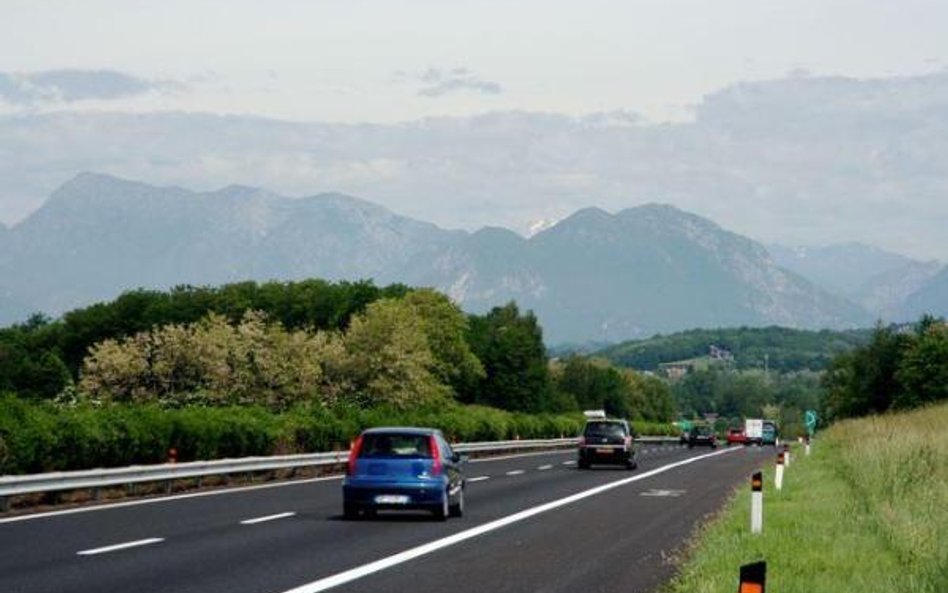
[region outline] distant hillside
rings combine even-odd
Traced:
[[[921,261],[859,243],[847,243],[818,247],[786,247],[779,245],[769,245],[768,249],[777,264],[802,276],[833,293],[844,297],[860,305],[874,315],[888,321],[907,321],[918,317],[914,314],[904,317],[903,308],[908,297],[921,288],[943,267],[938,261]]]
[[[429,223],[408,218],[358,198],[329,193],[295,200],[250,187],[232,186],[213,192],[200,193],[174,187],[159,187],[86,172],[56,190],[44,206],[0,236],[6,248],[0,251],[0,323],[17,322],[35,310],[54,315],[138,288],[163,290],[181,284],[208,286],[241,281],[324,279],[329,281],[371,279],[380,284],[400,282],[416,286],[432,286],[450,295],[470,312],[482,312],[512,300],[538,314],[547,343],[615,341],[696,327],[779,325],[806,328],[868,326],[872,318],[857,306],[775,265],[763,245],[723,229],[711,221],[666,205],[650,204],[612,214],[596,208],[585,208],[528,239],[506,229],[486,228],[474,233],[446,230]]]
[[[735,329],[693,330],[667,335],[658,335],[651,338],[626,342],[602,350],[598,354],[619,365],[641,370],[656,370],[660,364],[691,359],[708,355],[712,346],[726,350],[733,356],[733,365],[739,369],[764,368],[766,356],[769,369],[779,372],[807,369],[820,370],[837,354],[867,343],[871,336],[871,330],[829,331],[806,331],[780,327],[750,328],[743,327]]]
[[[919,290],[907,298],[902,309],[902,316],[911,319],[927,313],[935,316],[948,317],[948,266],[945,266]]]

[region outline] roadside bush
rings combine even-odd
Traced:
[[[155,404],[141,405],[126,404],[59,406],[44,402],[28,402],[8,395],[0,398],[0,474],[17,474],[160,463],[167,459],[169,449],[176,448],[178,461],[336,450],[343,450],[360,431],[368,427],[388,425],[430,426],[441,429],[449,439],[462,442],[561,437],[578,435],[583,421],[580,415],[534,415],[510,412],[482,406],[454,406],[399,410],[393,407],[362,409],[352,406],[332,408],[303,404],[277,415],[262,407],[193,407],[170,409]]]

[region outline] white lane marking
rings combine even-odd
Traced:
[[[322,578],[286,591],[283,593],[318,593],[339,586],[445,548],[535,516],[637,481],[689,464],[712,457],[725,454],[735,449],[726,449],[693,457],[666,465],[643,473],[576,493],[572,495],[524,510],[460,532],[345,571],[337,574]]]
[[[4,518],[0,518],[0,524],[17,522],[58,516],[106,510],[140,505],[171,502],[179,500],[273,488],[302,485],[325,481],[339,480],[343,478],[342,474],[289,481],[228,488],[143,499],[102,504],[91,506],[28,514]],[[559,450],[516,454],[471,460],[467,463],[479,463],[504,460],[512,458],[559,454],[575,454],[575,449]]]
[[[540,471],[544,471],[549,470],[553,468],[553,465],[548,464],[546,465],[542,465],[537,468]]]
[[[658,489],[652,489],[640,493],[640,496],[653,497],[678,497],[686,493],[686,490]]]
[[[516,458],[539,456],[544,455],[567,454],[575,454],[576,449],[574,446],[569,448],[527,453],[522,453],[488,457],[477,459],[470,459],[467,463],[472,464],[506,460]]]
[[[523,470],[512,470],[507,472],[506,473],[507,476],[514,476],[523,474],[526,472]]]
[[[490,479],[490,476],[476,476],[478,477],[468,478],[464,480],[467,482],[477,482],[486,480]]]
[[[566,461],[561,464],[563,465],[571,465],[576,463],[575,460],[570,460],[572,461]]]
[[[4,518],[0,518],[0,524],[17,522],[43,518],[105,510],[149,504],[173,502],[186,499],[273,488],[302,485],[326,481],[338,480],[343,479],[343,474],[322,477],[303,479],[284,482],[238,487],[152,498],[112,503],[93,506],[52,511]]]
[[[118,544],[97,548],[85,550],[77,552],[77,555],[85,556],[94,555],[143,546],[161,542],[164,541],[164,538],[150,538]]]
[[[289,517],[296,515],[296,512],[286,512],[282,513],[259,517],[240,521],[240,524],[247,525],[251,525],[271,521]]]

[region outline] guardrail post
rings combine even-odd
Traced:
[[[4,496],[0,496],[0,512],[5,513],[9,511],[10,507],[10,497]]]
[[[766,562],[763,561],[740,566],[740,577],[738,593],[765,593],[766,571]]]
[[[775,477],[775,486],[778,491],[782,490],[783,477],[784,471],[784,453],[778,453],[776,464]]]
[[[751,480],[752,491],[751,496],[751,534],[758,534],[762,532],[763,516],[762,481],[762,473],[759,471],[753,474]]]

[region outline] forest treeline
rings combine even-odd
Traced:
[[[782,373],[825,370],[836,356],[866,344],[871,337],[871,330],[804,330],[773,326],[756,328],[749,327],[688,330],[666,335],[657,335],[647,339],[630,341],[605,348],[599,354],[616,364],[640,370],[657,370],[662,363],[684,361],[708,356],[712,345],[731,356],[729,363],[731,367],[740,370],[766,370]]]
[[[576,356],[550,361],[537,318],[512,302],[479,315],[466,314],[444,295],[430,289],[312,280],[282,283],[243,283],[214,288],[180,287],[168,292],[142,290],[126,293],[115,300],[72,311],[55,321],[36,315],[24,323],[0,330],[0,427],[0,466],[22,472],[151,461],[170,445],[189,455],[232,455],[304,450],[347,439],[370,422],[401,423],[420,418],[461,438],[571,435],[580,427],[582,409],[603,408],[611,414],[636,420],[643,431],[667,432],[676,410],[669,387],[660,379],[613,367],[604,360]],[[499,423],[492,430],[484,427],[488,419]],[[201,431],[202,422],[219,428]],[[472,422],[456,424],[467,413]]]
[[[261,405],[278,412],[303,401],[323,404],[386,405],[403,408],[447,399],[523,412],[566,412],[601,406],[621,415],[644,420],[668,420],[673,414],[670,394],[660,382],[609,367],[602,362],[573,357],[562,368],[549,364],[541,329],[533,312],[523,312],[512,302],[481,315],[467,315],[445,296],[430,289],[412,289],[402,285],[376,287],[370,282],[332,282],[309,280],[300,282],[242,283],[213,288],[180,287],[167,292],[140,290],[124,294],[115,300],[68,312],[58,321],[35,316],[25,323],[0,330],[0,390],[31,400],[86,399],[96,402],[156,403],[170,408],[188,405]],[[606,378],[584,384],[575,377],[581,372]]]
[[[869,344],[836,357],[823,377],[823,407],[828,420],[862,416],[897,409],[910,409],[948,399],[948,326],[943,319],[925,316],[913,327],[879,326],[873,331]]]

